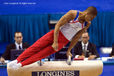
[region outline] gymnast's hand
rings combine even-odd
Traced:
[[[71,56],[72,58],[72,55],[70,51],[67,51],[67,57]]]
[[[52,45],[53,49],[56,51],[58,51],[58,43],[56,42],[55,41]]]
[[[0,61],[3,63],[5,63],[5,59],[2,57],[1,56]]]

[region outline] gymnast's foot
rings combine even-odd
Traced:
[[[9,67],[11,67],[17,64],[19,62],[16,60],[14,60],[10,62],[6,65]]]
[[[11,67],[12,69],[17,70],[21,67],[22,67],[22,64],[20,63],[18,63]]]

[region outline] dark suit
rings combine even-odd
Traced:
[[[98,58],[99,56],[98,52],[97,54],[96,46],[93,44],[89,42],[87,48],[88,52],[86,52],[86,57],[89,57],[90,53],[92,55],[96,55]],[[80,40],[75,46],[74,49],[74,55],[82,55],[83,53],[82,44]]]
[[[5,53],[1,56],[6,60],[10,60],[10,54],[12,49],[16,49],[16,46],[14,42],[13,44],[9,44],[6,48]],[[22,43],[22,48],[25,49],[29,47],[29,44],[25,43]]]
[[[112,51],[110,55],[110,56],[114,56],[114,44],[112,47]]]

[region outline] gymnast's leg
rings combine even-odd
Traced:
[[[16,69],[22,66],[28,65],[32,63],[42,59],[56,52],[58,51],[56,51],[52,48],[52,44],[47,47],[41,50],[39,50],[41,51],[36,53],[30,57],[19,63],[20,64],[14,67]],[[59,33],[58,46],[58,50],[62,49],[69,41],[61,34],[63,33]]]

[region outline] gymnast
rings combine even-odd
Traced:
[[[42,59],[48,56],[57,52],[61,49],[69,42],[70,42],[70,45],[67,51],[67,56],[71,56],[72,58],[71,50],[75,45],[78,41],[80,37],[83,33],[84,32],[88,29],[90,25],[92,20],[96,17],[97,13],[97,9],[95,7],[91,6],[89,7],[84,11],[83,12],[75,10],[71,10],[67,12],[64,16],[62,16],[55,26],[55,29],[49,32],[39,39],[31,46],[24,51],[16,60],[12,61],[9,64],[8,62],[8,66],[14,69],[19,69],[19,68],[37,61]]]

